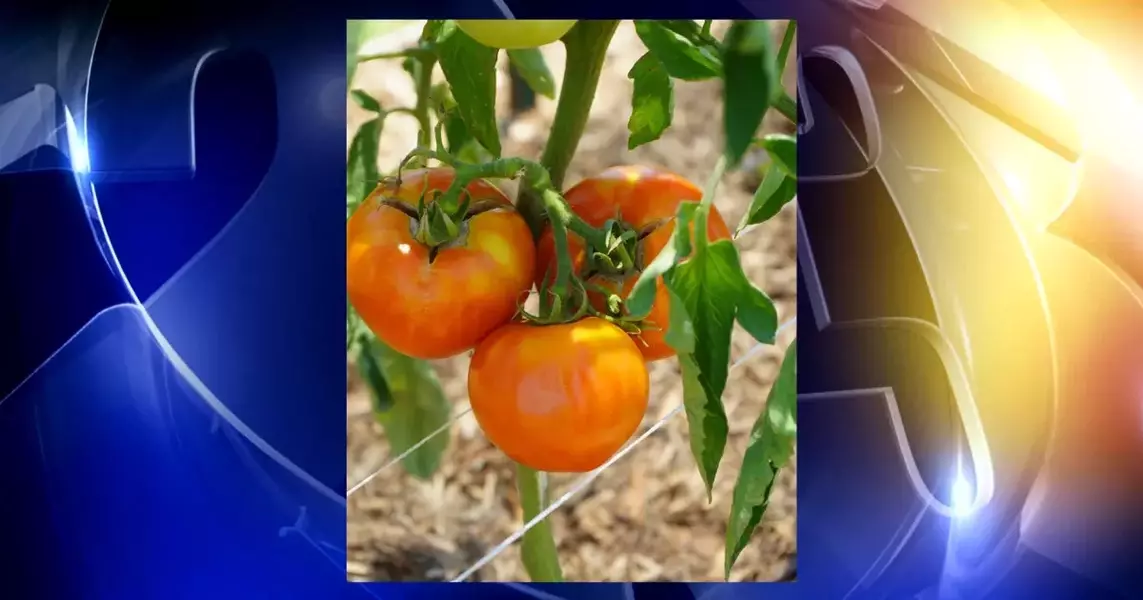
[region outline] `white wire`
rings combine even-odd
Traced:
[[[493,560],[505,550],[521,538],[532,528],[593,482],[607,469],[632,451],[636,446],[659,430],[674,416],[683,410],[685,406],[681,403],[669,412],[609,459],[602,465],[581,478],[563,495],[499,544],[493,548],[480,559],[454,579],[454,583],[462,582]],[[731,365],[730,372],[757,354],[766,345],[760,342]],[[796,322],[795,316],[778,327],[776,336]]]
[[[451,418],[447,422],[428,434],[415,444],[395,457],[392,458],[376,470],[348,490],[346,496],[347,498],[362,488],[388,468],[402,460],[421,447],[436,436],[448,430],[454,422],[468,414],[472,409],[469,407]]]

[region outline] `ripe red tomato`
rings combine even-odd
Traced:
[[[382,201],[396,201],[415,211],[423,190],[446,190],[454,179],[454,172],[446,167],[404,172],[400,187],[383,183],[364,201],[347,222],[347,288],[349,299],[367,326],[385,343],[405,355],[427,359],[444,358],[468,350],[494,329],[509,321],[517,310],[517,302],[530,291],[535,258],[530,230],[504,193],[486,181],[476,180],[465,188],[472,202],[491,201],[503,205],[477,214],[463,222],[459,238],[438,248],[434,257],[430,248],[415,240],[416,219]]]
[[[499,20],[457,20],[456,24],[465,33],[483,45],[494,48],[515,49],[531,48],[550,44],[562,38],[575,24],[576,20]]]
[[[634,342],[620,328],[602,319],[590,317],[572,323],[539,326],[513,322],[493,332],[476,347],[468,373],[468,390],[473,413],[488,439],[513,460],[537,470],[552,472],[585,472],[599,467],[633,435],[644,415],[648,403],[649,379],[646,364]]]
[[[702,190],[681,176],[667,172],[639,166],[621,166],[608,169],[596,176],[581,181],[563,194],[572,210],[585,221],[597,227],[618,215],[623,224],[641,232],[651,231],[640,242],[640,257],[636,258],[638,270],[624,277],[593,276],[588,281],[619,293],[621,297],[626,298],[643,267],[651,263],[669,241],[674,229],[674,216],[681,202],[702,200]],[[664,340],[669,321],[669,300],[666,288],[660,277],[657,285],[655,301],[636,342],[647,360],[652,361],[674,356],[674,351]],[[538,242],[535,281],[539,284],[547,272],[555,270],[555,249],[550,228],[545,228]],[[708,220],[707,234],[711,241],[731,238],[730,231],[718,210],[712,207]],[[585,263],[584,243],[578,236],[569,235],[569,248],[575,270],[581,271]],[[592,303],[599,311],[606,308],[605,298],[594,294]]]

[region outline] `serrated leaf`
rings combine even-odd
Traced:
[[[379,114],[383,112],[383,109],[378,100],[369,95],[365,92],[359,89],[355,89],[350,92],[350,95],[355,102],[364,109]]]
[[[778,326],[777,310],[772,301],[765,293],[751,282],[742,269],[738,250],[730,241],[723,240],[709,245],[705,253],[713,255],[708,257],[709,263],[722,277],[728,287],[728,295],[735,307],[735,320],[759,342],[770,344],[774,342]]]
[[[773,339],[777,326],[776,311],[768,297],[749,282],[742,270],[737,250],[729,240],[721,240],[710,244],[673,268],[663,278],[672,294],[672,310],[676,302],[682,303],[693,327],[694,337],[693,351],[680,354],[680,364],[692,362],[699,388],[683,386],[691,432],[701,431],[702,439],[697,441],[692,438],[692,449],[709,493],[712,488],[725,445],[725,415],[721,401],[729,371],[729,349],[735,320],[760,340]]]
[[[665,278],[668,286],[682,301],[694,324],[696,340],[694,355],[701,372],[704,385],[712,399],[721,399],[728,373],[730,341],[737,309],[741,268],[737,262],[728,258],[727,247],[737,256],[732,243],[728,239],[711,244],[706,251],[697,252],[687,260],[676,265]]]
[[[739,477],[734,490],[726,537],[724,574],[728,580],[730,570],[764,516],[778,472],[788,464],[793,454],[796,441],[797,373],[796,339],[788,348],[778,376],[770,390],[765,408],[755,423],[745,452]]]
[[[351,142],[347,159],[347,205],[354,206],[359,203],[370,193],[380,180],[380,175],[378,165],[378,147],[383,125],[384,116],[379,116],[368,121],[361,126]]]
[[[536,94],[549,98],[555,98],[556,87],[554,79],[547,65],[541,52],[538,48],[529,48],[527,49],[515,49],[506,51],[513,66],[528,85]]]
[[[675,218],[675,226],[670,240],[653,260],[645,267],[625,300],[625,307],[629,315],[636,318],[646,317],[653,306],[658,278],[669,271],[676,263],[679,256],[688,256],[690,246],[690,224],[698,204],[694,202],[683,202],[678,207]],[[687,251],[679,254],[680,249]]]
[[[729,30],[723,44],[722,59],[724,78],[724,110],[725,152],[729,167],[735,167],[753,142],[755,134],[780,87],[777,76],[769,26],[766,21],[736,21]]]
[[[774,343],[778,325],[777,310],[772,300],[760,289],[751,282],[740,270],[742,274],[739,284],[738,299],[739,299],[736,319],[740,326],[756,340],[762,343],[769,344]]]
[[[797,154],[796,137],[784,134],[769,134],[764,137],[762,144],[772,159],[783,171],[786,175],[795,179],[797,175]]]
[[[663,132],[671,125],[674,107],[673,86],[672,81],[661,61],[649,52],[639,59],[628,73],[628,78],[633,80],[632,112],[628,122],[629,135],[628,148],[632,149],[649,142],[659,139]]]
[[[373,411],[375,418],[384,429],[393,457],[405,452],[449,421],[451,408],[435,373],[427,362],[405,356],[389,348],[377,340],[373,340],[369,347],[377,362],[391,400],[388,408]],[[412,476],[427,480],[438,468],[449,439],[449,435],[441,434],[433,437],[402,459],[403,468]]]
[[[446,79],[450,86],[459,111],[470,133],[486,149],[498,158],[501,153],[501,145],[495,112],[496,90],[496,70],[497,50],[485,46],[474,40],[458,28],[451,20],[442,25],[437,46],[438,58]]]
[[[689,444],[708,493],[708,503],[712,498],[712,493],[715,477],[724,452],[729,429],[725,412],[721,401],[711,399],[702,380],[701,370],[692,354],[679,353],[678,357],[683,383],[683,401],[689,427]]]
[[[644,20],[635,20],[636,32],[648,50],[658,58],[671,77],[689,81],[699,81],[717,77],[722,73],[719,54],[709,46],[695,41],[669,27],[660,21]]]
[[[777,164],[772,164],[767,169],[764,177],[755,194],[739,228],[739,231],[748,226],[763,223],[779,213],[783,207],[794,199],[797,194],[797,184],[795,179],[790,177]]]

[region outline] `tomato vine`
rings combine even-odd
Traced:
[[[711,22],[638,20],[634,29],[648,50],[628,73],[634,86],[628,148],[655,142],[671,125],[676,83],[720,79],[724,89],[724,151],[700,196],[677,197],[668,241],[654,256],[642,256],[644,232],[623,221],[624,214],[593,225],[570,204],[561,189],[587,123],[617,21],[578,21],[574,25],[550,24],[544,32],[524,30],[530,23],[429,21],[413,48],[357,57],[354,42],[362,35],[350,24],[349,79],[358,61],[400,60],[416,84],[415,106],[387,108],[361,90],[349,90],[350,97],[374,116],[361,127],[351,143],[347,166],[347,211],[378,210],[361,202],[383,189],[401,189],[406,172],[432,165],[450,169],[448,185],[422,191],[416,203],[391,204],[408,217],[414,241],[434,250],[451,246],[463,236],[465,222],[479,212],[470,187],[485,180],[518,179],[522,185],[514,207],[537,240],[549,235],[555,259],[538,280],[540,311],[532,315],[518,305],[514,320],[538,327],[573,324],[587,317],[604,320],[637,338],[664,288],[669,307],[664,339],[680,363],[691,449],[710,497],[730,431],[722,401],[729,370],[730,335],[736,323],[762,344],[774,344],[778,327],[775,304],[743,273],[738,252],[728,234],[713,238],[709,225],[720,218],[712,202],[722,178],[754,147],[764,148],[771,160],[737,232],[775,216],[796,194],[796,139],[782,134],[757,135],[766,114],[772,109],[793,122],[797,103],[780,86],[782,70],[793,47],[796,25],[790,22],[777,50],[773,46],[769,22],[735,21],[721,40],[712,33]],[[735,488],[726,541],[726,575],[763,516],[776,474],[790,461],[796,434],[796,352],[791,344],[764,411],[757,418]],[[503,156],[496,114],[496,60],[504,47],[514,67],[539,96],[555,97],[555,84],[535,44],[541,37],[561,34],[568,55],[550,135],[539,161]],[[435,383],[426,364],[397,353],[369,330],[349,305],[347,313],[347,345],[373,395],[377,417],[384,424],[402,402],[417,406],[421,399],[396,396],[395,390],[408,390],[410,382],[430,390]],[[408,115],[418,122],[418,143],[392,175],[382,178],[377,165],[377,145],[385,120],[392,115]],[[537,582],[563,579],[549,525],[542,521],[523,536],[523,558],[529,574]],[[537,470],[521,462],[517,476],[525,523],[543,511],[545,504]],[[417,477],[431,473],[444,446],[436,446],[434,461],[414,452],[404,465]],[[600,285],[587,276],[593,273],[631,277],[630,291]],[[429,392],[440,425],[443,394]],[[582,249],[590,269],[573,259],[573,247]],[[434,85],[431,77],[438,66],[447,83]]]

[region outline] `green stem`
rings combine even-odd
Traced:
[[[552,534],[550,524],[546,519],[539,522],[524,534],[522,541],[522,559],[530,579],[534,582],[562,582],[563,578],[558,559],[558,555]],[[538,472],[528,467],[517,464],[517,485],[523,510],[523,516],[525,523],[529,522],[544,509],[544,501]]]
[[[359,56],[356,61],[358,63],[380,60],[395,59],[401,59],[409,57],[428,58],[432,56],[432,52],[424,48],[410,48],[404,50],[393,52],[376,53],[372,54]]]
[[[795,101],[790,95],[783,92],[775,102],[774,107],[786,118],[793,123],[797,123],[797,106]]]
[[[707,229],[708,215],[713,202],[714,195],[728,165],[725,156],[721,156],[718,161],[706,184],[700,205],[694,216],[695,221],[694,230],[694,251],[696,255],[704,251],[708,243],[708,233]]]
[[[615,20],[580,20],[563,39],[566,49],[565,72],[561,86],[557,108],[550,135],[540,163],[547,168],[554,188],[560,189],[585,128],[595,96],[607,49],[619,23]],[[535,190],[525,188],[520,195],[517,206],[537,237],[540,233],[543,221],[543,205]]]
[[[789,21],[786,29],[783,38],[777,57],[777,65],[778,69],[777,76],[780,81],[788,60],[789,53],[793,46],[794,37],[797,29],[797,21]]]
[[[419,146],[430,148],[432,147],[433,130],[429,114],[429,109],[431,96],[432,76],[436,61],[432,54],[421,58],[416,73],[416,85],[417,101],[413,112],[419,124],[418,141]]]

